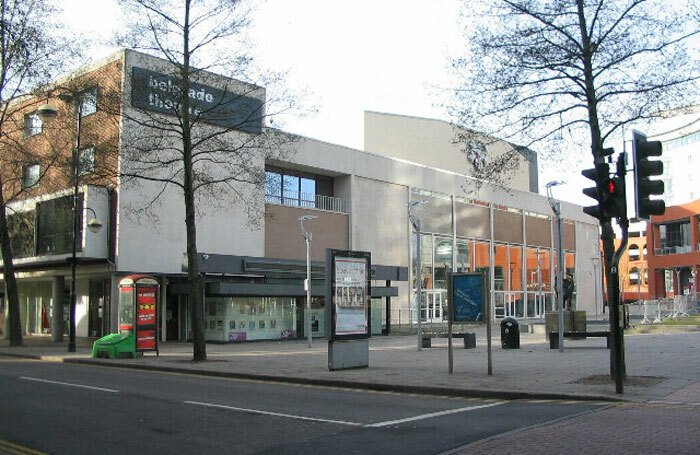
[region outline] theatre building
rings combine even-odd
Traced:
[[[236,193],[245,195],[247,205],[225,195],[198,199],[197,238],[199,269],[205,280],[205,339],[220,342],[304,337],[306,249],[298,218],[312,214],[303,227],[312,233],[312,328],[314,336],[325,337],[324,262],[327,247],[371,252],[372,266],[372,332],[378,334],[398,324],[410,324],[419,317],[415,308],[417,279],[422,281],[420,318],[427,322],[441,322],[446,315],[448,273],[483,270],[489,274],[494,317],[513,316],[522,321],[540,322],[554,306],[554,278],[557,267],[555,228],[547,197],[540,195],[535,152],[518,148],[513,173],[507,187],[479,181],[474,176],[484,154],[491,157],[514,150],[511,143],[476,136],[468,154],[455,145],[455,128],[443,121],[366,111],[364,151],[284,133],[283,153],[250,153],[249,163],[265,175],[266,185],[239,184]],[[190,335],[183,191],[151,181],[125,179],[134,165],[131,161],[148,136],[139,120],[172,115],[173,69],[162,60],[132,51],[122,51],[72,76],[83,83],[80,160],[80,225],[77,258],[77,337],[96,337],[117,330],[117,285],[123,277],[134,273],[153,275],[160,283],[162,307],[158,317],[162,339],[187,340]],[[38,161],[21,167],[26,196],[9,207],[24,334],[44,334],[65,330],[70,282],[72,178],[64,168],[62,186],[31,181],[45,164]],[[203,128],[220,129],[222,137],[250,139],[270,131],[250,114],[265,109],[266,89],[202,71],[192,93],[192,114],[201,118]],[[574,308],[586,311],[589,318],[602,318],[597,220],[584,215],[580,206],[562,202],[564,265],[575,278]],[[36,102],[23,112],[26,129],[20,140],[37,147],[57,146],[56,138],[35,114]],[[65,156],[70,158],[76,111],[69,101],[51,98],[59,110],[58,125],[65,125]],[[232,116],[249,116],[233,123],[208,105],[229,96],[241,109],[227,111]],[[427,201],[411,209],[414,220],[419,220],[420,233],[417,237],[407,209],[411,201]],[[87,221],[96,216],[104,225],[98,233],[88,229]],[[117,92],[118,111],[107,106]],[[416,238],[421,241],[421,259],[416,258]],[[151,200],[147,211],[137,210]]]

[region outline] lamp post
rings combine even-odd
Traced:
[[[558,309],[559,313],[559,351],[563,352],[564,313],[563,310],[563,275],[564,261],[562,235],[562,227],[560,202],[555,200],[552,195],[552,187],[566,183],[562,181],[549,181],[546,186],[548,201],[556,217],[557,235],[557,281],[556,285]]]
[[[417,350],[421,352],[422,346],[422,336],[421,313],[421,295],[422,291],[421,274],[422,261],[421,252],[420,220],[413,214],[412,209],[414,207],[421,206],[427,204],[428,200],[422,200],[420,201],[412,201],[407,204],[409,221],[410,221],[416,233],[416,289],[417,333]]]
[[[79,202],[80,150],[82,107],[82,101],[79,97],[70,95],[62,95],[60,98],[67,102],[76,101],[76,120],[75,147],[73,153],[73,178],[72,223],[72,252],[70,261],[71,267],[71,281],[70,296],[69,319],[69,335],[68,352],[76,352],[76,307],[77,303],[76,282],[77,249],[79,230],[79,222],[81,218],[78,216]],[[54,107],[47,103],[39,107],[37,114],[42,120],[42,122],[47,122],[53,120],[58,116],[58,112]],[[96,217],[88,222],[88,226],[91,231],[96,232],[100,230],[102,223]],[[90,210],[96,215],[92,209],[85,207],[86,210]]]
[[[306,278],[305,283],[307,310],[305,320],[305,330],[307,334],[308,342],[308,347],[311,348],[312,346],[311,311],[311,269],[310,252],[312,236],[312,233],[308,231],[304,228],[304,221],[315,219],[319,217],[312,215],[304,215],[299,218],[300,225],[303,238],[306,244]]]

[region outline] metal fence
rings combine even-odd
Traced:
[[[700,316],[700,293],[691,293],[691,294],[675,296],[667,298],[650,300],[643,300],[631,303],[626,305],[627,313],[630,318],[641,319],[641,324],[651,324],[660,323],[664,320],[669,319],[678,319],[682,317]]]

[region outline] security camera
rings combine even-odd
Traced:
[[[90,231],[94,233],[96,233],[100,231],[103,225],[101,221],[95,218],[93,218],[88,221],[87,226]]]

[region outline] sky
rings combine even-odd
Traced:
[[[297,118],[285,117],[282,126],[286,131],[363,150],[363,114],[364,110],[439,119],[449,120],[445,106],[449,101],[449,87],[456,85],[454,73],[450,69],[450,59],[459,55],[462,43],[459,22],[462,0],[355,0],[351,2],[335,0],[264,0],[254,14],[250,31],[253,54],[259,66],[288,71],[286,83],[293,89],[309,92],[304,103],[315,108],[316,114]],[[95,44],[89,48],[88,56],[92,60],[106,56],[119,49],[108,45],[116,30],[123,26],[118,0],[54,0],[63,10],[61,17],[68,32],[91,38]],[[568,167],[567,176],[562,177],[562,164],[552,165],[540,161],[540,187],[542,193],[547,182],[553,180],[566,180],[567,184],[554,188],[556,198],[585,205],[593,202],[580,193],[585,181],[575,163]]]

